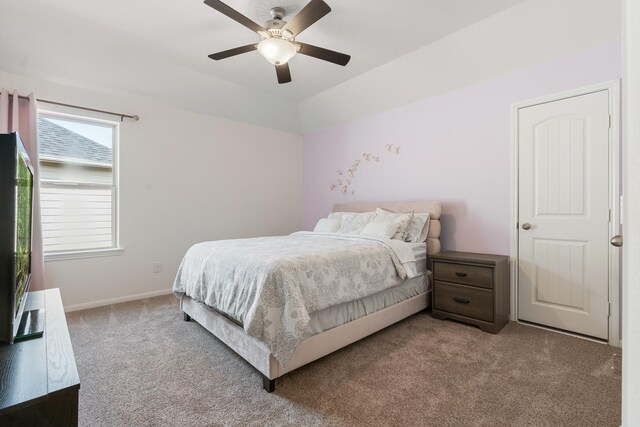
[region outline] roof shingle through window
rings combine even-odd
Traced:
[[[91,162],[112,164],[112,150],[105,146],[43,118],[38,118],[38,130],[39,148],[40,156],[64,158],[69,159],[76,159]]]

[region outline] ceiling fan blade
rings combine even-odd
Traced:
[[[239,23],[255,32],[266,31],[266,29],[261,26],[237,11],[221,1],[217,0],[205,0],[204,3],[214,9]]]
[[[223,59],[241,54],[256,50],[258,45],[252,44],[251,45],[247,45],[215,53],[207,56],[215,61]]]
[[[307,44],[296,42],[300,47],[299,53],[344,66],[350,61],[351,57],[345,54],[330,50]]]
[[[332,8],[322,0],[311,0],[294,18],[283,27],[283,30],[288,30],[292,32],[294,36],[296,36],[330,12]]]
[[[286,64],[278,65],[276,66],[276,70],[278,81],[281,84],[291,82],[291,76],[289,67],[288,63],[284,63]]]

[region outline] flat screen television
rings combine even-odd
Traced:
[[[32,212],[33,200],[33,169],[21,139],[17,133],[0,135],[0,320],[0,342],[12,343],[18,331],[26,302],[31,275]]]

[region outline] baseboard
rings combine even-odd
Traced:
[[[136,294],[120,297],[105,299],[85,303],[69,305],[64,307],[65,312],[69,312],[76,311],[98,307],[131,301],[164,295],[172,293],[172,289],[165,289],[163,290],[153,291]]]

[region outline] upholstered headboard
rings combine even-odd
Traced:
[[[430,226],[427,238],[427,252],[429,255],[439,253],[441,248],[439,238],[441,231],[441,225],[439,220],[441,213],[441,203],[438,201],[408,201],[404,202],[385,202],[363,203],[338,203],[333,206],[333,212],[366,212],[375,211],[377,207],[387,210],[397,212],[425,212],[430,214]]]

